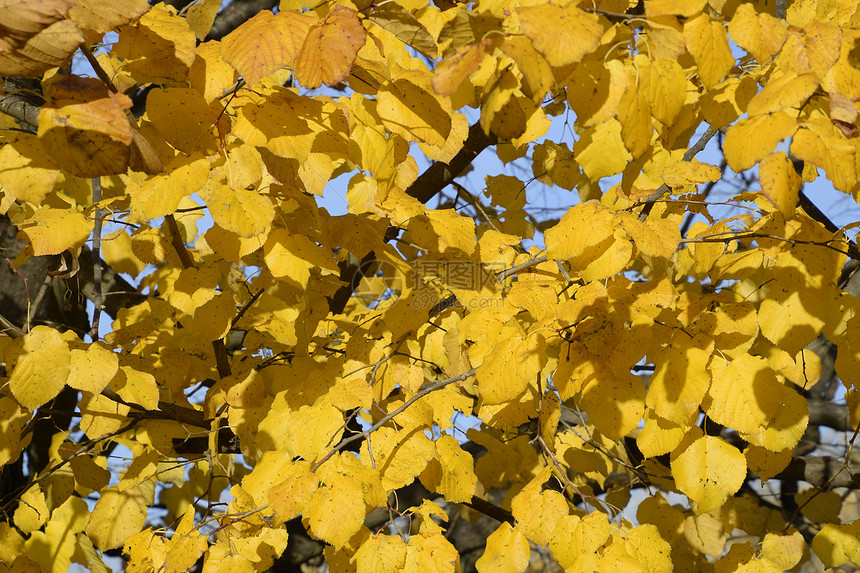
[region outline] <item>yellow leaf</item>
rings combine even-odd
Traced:
[[[684,25],[684,37],[688,49],[693,56],[697,64],[699,77],[706,88],[714,87],[722,80],[735,64],[735,60],[730,49],[727,35],[721,22],[713,21],[705,13],[687,21]]]
[[[172,287],[172,291],[167,293],[167,299],[171,305],[186,314],[193,315],[195,310],[214,297],[218,284],[222,277],[221,270],[217,265],[206,265],[199,268],[194,267],[181,270]]]
[[[558,521],[568,515],[568,505],[563,495],[556,491],[550,490],[543,490],[543,486],[552,477],[552,466],[547,466],[512,499],[511,509],[518,526],[530,541],[539,546],[543,546],[548,544]]]
[[[648,256],[654,257],[671,258],[675,252],[681,240],[679,227],[669,219],[655,218],[650,218],[645,221],[640,221],[629,213],[623,212],[621,219],[622,227],[634,242],[638,250]]]
[[[310,278],[312,269],[316,268],[336,273],[337,268],[331,252],[317,245],[303,235],[295,234],[284,228],[278,228],[269,234],[264,247],[264,255],[266,264],[274,276],[285,279],[289,283],[305,288]]]
[[[450,114],[432,94],[407,80],[400,79],[380,87],[377,96],[377,111],[386,129],[403,137],[408,141],[422,142],[439,147],[444,146],[452,127]]]
[[[616,175],[622,172],[632,157],[626,148],[622,136],[622,124],[616,119],[610,119],[585,131],[574,144],[574,154],[581,167],[590,180],[595,181],[601,178]]]
[[[96,546],[103,551],[121,547],[127,539],[141,530],[146,521],[147,505],[142,493],[135,488],[131,488],[121,491],[115,486],[102,491],[87,522],[86,533]]]
[[[102,81],[92,78],[83,78],[68,74],[52,83],[49,101],[40,108],[38,136],[44,145],[50,149],[53,158],[61,167],[78,176],[87,177],[125,173],[128,165],[132,135],[131,126],[124,112],[131,107],[131,101],[127,96],[110,92]]]
[[[711,378],[707,368],[713,346],[713,342],[707,347],[702,347],[703,341],[695,339],[675,339],[672,344],[664,348],[653,356],[649,353],[649,359],[655,363],[655,369],[649,384],[646,403],[659,417],[682,426],[688,424],[692,416],[697,413],[710,384]]]
[[[53,188],[58,179],[60,172],[50,155],[46,152],[40,139],[30,134],[17,134],[11,138],[0,149],[0,164],[3,168],[0,172],[0,185],[4,193],[21,202],[29,202],[38,206]]]
[[[428,536],[422,535],[410,536],[407,548],[406,564],[403,571],[441,572],[457,571],[457,567],[460,557],[456,549],[446,538],[442,533],[436,533]]]
[[[783,215],[787,219],[791,218],[797,205],[799,191],[802,185],[802,181],[797,173],[791,160],[784,152],[777,152],[763,159],[759,166],[759,177],[763,193]]]
[[[729,363],[715,358],[711,366],[713,377],[708,394],[711,401],[706,408],[709,418],[743,433],[753,433],[766,426],[771,416],[776,411],[778,404],[775,399],[783,394],[784,387],[780,384],[764,358],[743,354]]]
[[[792,528],[789,532],[782,534],[772,532],[767,534],[762,542],[762,556],[774,562],[783,570],[788,570],[794,567],[799,562],[803,555],[806,548],[806,544],[802,535],[798,530]]]
[[[830,523],[826,523],[822,529],[816,534],[812,541],[811,548],[823,563],[825,568],[833,568],[838,567],[848,561],[860,562],[860,520],[856,520],[851,523],[842,525]]]
[[[233,66],[250,87],[261,79],[290,64],[297,58],[310,29],[318,21],[309,14],[307,15],[291,10],[280,11],[276,16],[267,10],[262,10],[222,39],[221,52],[224,60]]]
[[[522,86],[525,94],[531,97],[533,101],[539,102],[553,86],[555,79],[551,68],[547,62],[535,49],[531,41],[524,37],[511,35],[504,38],[504,42],[500,46],[500,50],[515,61],[525,81],[525,85]]]
[[[221,7],[221,0],[199,0],[189,6],[186,12],[186,17],[190,27],[198,40],[202,40],[206,37],[210,30],[217,14]]]
[[[140,406],[146,410],[157,410],[160,394],[158,386],[153,375],[146,372],[142,372],[127,366],[121,366],[117,376],[111,382],[111,388],[126,402]]]
[[[95,394],[99,393],[111,380],[118,371],[118,355],[110,350],[101,342],[92,343],[86,350],[73,349],[70,354],[70,371],[67,383],[73,388]]]
[[[661,174],[664,180],[665,184],[673,188],[683,188],[690,185],[718,181],[722,175],[718,166],[707,164],[703,164],[694,158],[689,161],[678,161],[667,164],[664,168]]]
[[[820,79],[810,73],[799,75],[793,72],[787,72],[781,76],[771,79],[763,90],[753,97],[747,107],[747,112],[750,117],[758,115],[780,111],[788,108],[801,107],[812,95],[818,87]]]
[[[695,503],[694,510],[699,515],[718,509],[724,504],[729,495],[734,494],[742,485],[746,475],[746,460],[741,452],[718,437],[710,436],[702,436],[679,447],[679,451],[673,453],[671,465],[672,473],[679,490],[689,497],[691,501]]]
[[[348,76],[359,50],[364,46],[367,34],[354,10],[337,4],[328,15],[322,24],[313,26],[308,32],[295,65],[297,78],[306,89],[318,88],[322,84],[333,86],[342,81]]]
[[[371,21],[396,37],[404,43],[432,60],[437,59],[437,46],[434,37],[421,22],[408,10],[404,7],[394,3],[372,4],[366,14]]]
[[[562,7],[550,4],[516,8],[523,34],[533,42],[535,49],[543,55],[551,66],[558,67],[578,62],[587,54],[596,48],[603,33],[603,28],[596,14],[588,14],[573,4]]]
[[[555,559],[565,568],[572,567],[579,557],[590,554],[596,555],[598,551],[610,538],[610,526],[606,514],[596,511],[587,515],[583,518],[573,515],[562,517],[558,522],[550,540],[550,548]]]
[[[439,253],[457,251],[468,257],[472,254],[477,244],[474,220],[470,217],[463,216],[453,209],[443,209],[441,210],[427,210],[425,215],[421,215],[411,218],[407,227],[412,240],[417,244]]]
[[[762,65],[766,64],[780,49],[788,36],[786,23],[765,12],[757,12],[753,4],[744,3],[739,5],[729,25],[729,32],[736,43],[750,53]]]
[[[354,534],[360,530],[365,516],[365,506],[362,496],[362,489],[360,483],[354,478],[338,474],[332,481],[317,489],[314,493],[303,516],[303,520],[308,524],[310,532],[313,536],[330,544],[336,549],[342,548]]]
[[[95,491],[99,491],[108,485],[111,477],[110,471],[97,464],[90,455],[85,454],[76,456],[71,459],[70,463],[76,483],[80,486]]]
[[[130,407],[110,399],[100,394],[86,396],[80,401],[81,418],[80,427],[88,437],[95,439],[118,430],[126,424],[126,415],[130,412]]]
[[[445,496],[446,500],[453,503],[470,502],[475,492],[477,478],[473,470],[474,462],[472,455],[462,449],[457,439],[449,435],[443,435],[435,442],[438,459],[442,472],[438,492]]]
[[[223,58],[221,52],[221,43],[211,42],[206,42],[197,47],[196,57],[189,71],[188,78],[189,86],[202,93],[205,101],[210,103],[221,96],[235,81],[237,73]]]
[[[476,371],[479,393],[484,403],[489,405],[502,404],[516,397],[525,391],[529,384],[534,384],[537,375],[545,363],[546,359],[545,351],[546,341],[540,334],[524,336],[517,332],[513,332],[495,344]]]
[[[784,139],[793,135],[797,129],[797,124],[795,119],[785,112],[778,112],[773,114],[756,116],[738,121],[728,129],[723,147],[727,163],[734,171],[738,172],[751,168],[762,159],[773,151],[777,144]],[[792,141],[792,152],[796,154],[794,145]]]
[[[683,70],[677,61],[659,57],[650,63],[646,57],[638,54],[634,60],[643,70],[639,77],[639,89],[644,95],[650,105],[650,110],[655,119],[668,126],[677,118],[685,100],[687,82]]]
[[[0,75],[18,75],[26,77],[37,77],[51,68],[66,65],[76,49],[84,39],[83,35],[76,25],[69,19],[61,19],[48,25],[35,34],[27,38],[23,44],[13,47],[0,50]],[[44,16],[40,15],[40,26],[45,23]],[[14,3],[9,3],[4,6],[14,6]],[[48,22],[53,18],[47,17]],[[8,30],[4,27],[4,33]]]
[[[234,189],[226,185],[215,186],[211,187],[207,185],[199,193],[206,203],[215,222],[224,229],[235,233],[241,237],[252,237],[266,233],[270,228],[274,215],[274,207],[270,198],[254,189]]]
[[[195,89],[171,87],[151,90],[147,97],[147,117],[167,142],[186,155],[190,155],[195,151],[203,151],[214,152],[219,145],[216,141],[215,130],[215,123],[224,108],[216,101],[207,104],[202,93]],[[189,183],[198,181],[192,176],[202,170],[202,166],[198,165],[199,155],[187,160],[178,160],[172,169],[187,165],[188,175],[180,172],[179,177],[189,177]],[[199,186],[193,190],[185,190],[185,194],[196,192]],[[182,193],[182,189],[174,192],[174,194]],[[206,159],[207,172],[209,166]]]
[[[828,121],[826,126],[819,123],[807,125],[811,129],[799,129],[792,140],[791,149],[792,154],[824,170],[827,177],[836,189],[847,193],[851,193],[858,180],[857,172],[854,165],[856,149],[856,144],[838,134],[836,129]]]
[[[623,373],[607,372],[603,375],[596,377],[585,385],[582,391],[582,404],[594,424],[607,438],[616,441],[633,430],[640,422],[644,414],[645,388],[642,379],[628,371]]]
[[[372,442],[374,458],[381,469],[381,478],[383,487],[388,491],[403,487],[413,482],[416,476],[423,472],[429,462],[436,454],[435,444],[422,431],[402,431],[398,432],[385,428],[380,428],[375,434]]]
[[[232,321],[236,315],[237,311],[235,300],[230,292],[222,292],[215,295],[215,297],[194,310],[194,315],[190,328],[203,339],[209,341],[219,340],[227,336],[232,325]]]
[[[195,193],[202,188],[210,174],[209,161],[198,154],[191,157],[181,157],[174,163],[167,167],[167,173],[152,176],[139,188],[135,190],[129,189],[132,213],[128,219],[139,221],[147,221],[167,215],[175,212],[183,198]],[[156,97],[156,92],[151,92],[149,97]]]
[[[46,503],[46,499],[44,494],[39,486],[36,485],[26,490],[21,496],[20,501],[13,515],[13,520],[16,527],[26,534],[39,530],[48,520],[50,516],[50,511]]]
[[[372,536],[361,545],[355,554],[356,568],[356,573],[397,573],[405,570],[407,546],[402,538],[398,535],[388,535],[378,534]],[[410,545],[417,539],[410,536]]]
[[[584,259],[577,266],[583,266],[597,254],[592,251],[602,243],[613,231],[613,224],[612,213],[601,204],[595,201],[576,204],[565,213],[557,225],[545,231],[545,237],[548,258],[562,260],[574,259],[574,260]]]
[[[668,573],[674,570],[671,554],[672,550],[670,543],[661,536],[661,532],[656,525],[644,524],[636,527],[629,531],[626,537],[626,546],[628,551],[640,564],[644,566],[647,573]]]
[[[475,565],[479,573],[491,572],[496,573],[520,573],[525,570],[529,563],[529,557],[530,553],[528,541],[524,534],[518,529],[505,522],[487,538],[486,546],[483,554],[477,561]]]
[[[687,425],[679,425],[657,416],[652,409],[645,409],[644,422],[642,430],[636,438],[636,443],[645,458],[649,458],[669,453],[682,441],[687,429]]]
[[[165,546],[166,555],[162,570],[166,573],[181,573],[189,570],[205,552],[208,547],[208,539],[195,528],[194,518],[197,509],[190,504],[184,515],[178,523],[172,536]]]
[[[7,368],[12,367],[8,385],[14,398],[24,407],[33,410],[54,398],[63,388],[69,376],[71,358],[68,344],[57,330],[39,324],[17,341],[17,347],[7,350]]]
[[[313,405],[303,407],[291,412],[278,397],[268,415],[259,423],[256,447],[263,452],[272,449],[285,451],[291,456],[300,456],[308,461],[324,456],[330,447],[338,442],[343,431],[344,421],[343,414],[329,402],[325,396],[318,399]],[[283,392],[278,396],[283,396]]]
[[[620,99],[618,107],[618,118],[622,126],[622,140],[634,159],[640,156],[649,149],[653,130],[651,119],[651,109],[649,101],[645,93],[639,87],[628,87]]]
[[[177,15],[175,9],[159,3],[143,15],[138,22],[124,28],[112,50],[112,55],[123,60],[123,70],[131,75],[137,82],[161,84],[185,81],[189,66],[194,62],[197,40],[195,34],[189,27],[186,19]]]
[[[68,249],[76,250],[86,241],[93,227],[93,222],[89,220],[81,213],[73,209],[60,209],[48,207],[44,207],[37,211],[29,218],[19,223],[19,235],[31,244],[32,254],[38,256],[59,254]]]
[[[823,78],[830,70],[839,58],[842,40],[841,28],[830,22],[813,21],[806,25],[802,33],[792,32],[789,36],[777,57],[777,62],[782,68],[791,70],[798,74],[803,74],[810,72],[819,79]]]
[[[646,14],[649,18],[667,15],[676,15],[685,17],[689,17],[695,15],[703,10],[707,0],[683,0],[679,1],[671,0],[646,0],[645,7]]]
[[[474,72],[484,59],[486,46],[490,44],[489,40],[484,40],[479,43],[458,48],[451,56],[445,59],[436,66],[432,83],[435,93],[441,95],[451,95],[459,88],[460,84]]]
[[[269,507],[273,513],[273,521],[284,522],[293,518],[305,511],[308,503],[319,486],[319,480],[316,475],[307,471],[298,472],[270,488],[267,493]]]
[[[138,19],[149,10],[150,6],[146,0],[119,0],[112,2],[102,2],[98,0],[77,0],[69,12],[69,17],[76,22],[82,30],[96,32],[101,35]]]

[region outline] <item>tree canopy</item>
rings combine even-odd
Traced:
[[[0,568],[65,572],[73,562],[98,572],[121,565],[130,571],[264,572],[326,562],[331,571],[526,571],[536,559],[563,571],[775,571],[860,563],[859,466],[851,451],[860,425],[860,293],[855,227],[809,189],[831,187],[845,196],[838,209],[860,210],[860,11],[855,0],[572,0],[388,0],[176,1],[150,5],[144,0],[0,0],[0,344]],[[529,194],[542,186],[564,210],[561,217],[537,214]],[[318,199],[345,188],[345,215],[332,215]],[[490,154],[504,166],[481,180],[467,175]]]

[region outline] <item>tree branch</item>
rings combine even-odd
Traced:
[[[223,9],[216,18],[205,40],[219,40],[234,30],[246,21],[262,10],[270,10],[278,4],[278,0],[235,0]]]

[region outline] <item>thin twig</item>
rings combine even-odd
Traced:
[[[546,261],[548,257],[546,254],[533,257],[527,261],[508,269],[496,273],[496,277],[500,282],[513,275],[521,271],[537,265]]]
[[[328,452],[325,457],[315,464],[311,470],[313,472],[336,453],[342,450],[351,443],[365,438],[400,414],[415,402],[427,395],[452,383],[464,380],[468,378],[474,374],[477,368],[473,368],[467,372],[459,375],[435,382],[428,385],[406,401],[404,404],[382,418],[375,424],[366,430],[341,441],[338,445]]]
[[[90,334],[91,340],[94,342],[99,339],[100,316],[104,307],[103,302],[102,265],[100,254],[100,250],[103,220],[106,210],[96,206],[91,254],[93,259],[93,301],[94,307],[92,323]],[[102,191],[100,177],[94,177],[92,180],[92,202],[95,206],[102,200]]]
[[[689,162],[701,151],[706,147],[709,142],[719,130],[715,130],[709,127],[704,133],[700,139],[684,153],[682,161]],[[672,189],[665,183],[643,201],[646,203],[639,215],[638,219],[643,222],[650,213],[654,203],[659,198],[670,191]]]

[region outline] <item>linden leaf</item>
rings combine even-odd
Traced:
[[[143,494],[137,489],[132,487],[121,491],[115,486],[102,491],[87,521],[86,530],[87,535],[97,547],[103,551],[121,547],[129,537],[139,532],[146,522],[147,505]]]
[[[125,112],[133,104],[127,96],[111,92],[101,80],[70,75],[64,75],[52,84],[50,100],[40,108],[38,135],[44,145],[51,150],[53,159],[63,168],[76,175],[83,177],[92,177],[125,173],[128,165],[132,140],[132,130]]]
[[[616,175],[622,172],[632,157],[625,146],[622,134],[622,124],[614,118],[586,130],[574,144],[574,154],[581,167],[590,180],[595,181],[601,178]]]
[[[505,522],[487,538],[486,546],[484,552],[475,565],[479,573],[489,572],[498,573],[519,573],[526,570],[529,563],[530,550],[527,538],[518,528],[512,527],[509,523]]]
[[[371,537],[365,542],[361,546],[355,554],[356,570],[361,573],[394,573],[410,569],[405,569],[407,550],[407,545],[399,535],[385,535],[380,533]],[[415,536],[410,536],[410,546],[417,540]]]
[[[108,385],[118,371],[118,355],[106,347],[103,343],[98,342],[90,345],[86,350],[73,349],[70,354],[70,371],[67,384],[73,388],[95,394],[99,393],[104,387]]]
[[[207,103],[202,94],[197,89],[171,87],[170,88],[154,89],[147,96],[147,116],[158,131],[166,140],[177,149],[188,155],[197,150],[215,149],[216,143],[215,134],[215,122],[224,109],[218,102]],[[185,162],[177,161],[178,166]]]
[[[757,12],[753,4],[744,3],[739,5],[729,25],[729,32],[736,43],[752,54],[761,65],[766,64],[780,49],[788,36],[787,26],[785,22],[765,12]]]
[[[76,0],[76,5],[69,10],[69,17],[76,22],[81,29],[97,33],[101,35],[138,19],[150,9],[149,3],[145,0],[118,0],[110,2],[104,2],[97,0]]]
[[[325,269],[332,273],[336,273],[338,269],[330,252],[314,243],[306,236],[292,233],[284,228],[278,228],[270,233],[264,246],[264,256],[267,266],[274,276],[286,279],[289,283],[294,284],[303,289],[307,287],[311,274],[312,269]]]
[[[642,155],[649,149],[653,130],[651,119],[652,112],[649,101],[645,93],[640,88],[627,88],[621,98],[618,105],[618,118],[622,126],[622,140],[634,159]]]
[[[646,14],[650,18],[667,15],[676,15],[686,17],[690,17],[695,15],[702,11],[708,0],[646,0],[645,5]]]
[[[604,31],[597,15],[588,13],[573,4],[562,7],[550,4],[516,8],[523,34],[533,42],[535,49],[543,55],[551,66],[558,67],[578,62],[587,54],[596,48]]]
[[[354,10],[337,4],[321,25],[315,25],[309,30],[295,65],[297,78],[306,89],[318,88],[323,84],[333,86],[342,81],[348,76],[359,50],[364,46],[367,34]]]
[[[819,78],[809,72],[799,75],[793,72],[788,72],[780,76],[770,80],[764,89],[751,99],[747,107],[747,112],[750,117],[767,113],[772,113],[793,107],[798,107],[807,101],[819,86]]]
[[[8,384],[13,396],[22,405],[32,411],[52,399],[62,390],[69,377],[71,359],[69,346],[58,331],[43,325],[38,325],[17,341],[17,346],[7,350],[7,369],[11,364],[11,372]]]
[[[797,205],[799,191],[802,185],[802,180],[797,173],[791,160],[784,152],[777,152],[763,159],[759,166],[759,178],[763,193],[783,215],[787,219],[791,218]]]
[[[93,228],[93,222],[89,220],[81,213],[73,209],[60,209],[45,207],[35,212],[32,216],[18,224],[19,230],[18,235],[28,241],[32,250],[32,254],[38,256],[58,254],[70,249],[76,250],[86,242]]]
[[[136,82],[160,84],[185,81],[190,67],[195,58],[197,39],[185,18],[176,14],[175,9],[158,3],[142,16],[139,21],[132,25],[124,27],[118,41],[113,48],[111,54],[123,61],[123,71],[129,74]]]
[[[762,115],[740,120],[728,129],[723,146],[726,160],[728,164],[734,171],[739,172],[752,167],[762,159],[773,151],[777,144],[784,139],[793,135],[797,130],[797,121],[785,112],[781,111],[773,114]],[[794,153],[794,142],[792,148]]]
[[[765,359],[744,354],[728,363],[724,361],[712,364],[713,378],[708,394],[711,400],[706,410],[711,419],[741,432],[748,433],[756,432],[760,427],[765,426],[777,407],[773,400],[774,396],[780,396],[782,387]]]
[[[415,50],[433,60],[437,59],[437,45],[433,36],[417,18],[403,7],[393,2],[372,4],[366,13],[369,19],[375,24],[390,33]]]
[[[254,189],[235,189],[224,184],[211,189],[208,185],[198,193],[206,202],[214,221],[223,229],[234,232],[241,237],[252,237],[266,233],[269,229],[275,213],[271,198]]]
[[[361,483],[353,477],[338,475],[333,478],[331,484],[327,483],[316,490],[311,498],[303,517],[307,524],[312,535],[329,543],[336,549],[342,548],[354,534],[360,530],[365,516],[365,506],[362,495]]]
[[[432,83],[435,93],[442,95],[450,95],[454,93],[463,81],[467,78],[476,70],[483,60],[486,53],[486,47],[491,44],[487,39],[479,43],[459,48],[452,55],[441,62],[436,66]]]
[[[453,436],[443,435],[435,442],[438,459],[442,472],[438,492],[445,496],[446,500],[453,503],[469,502],[474,494],[477,478],[473,470],[474,458],[460,447],[459,443]]]
[[[158,410],[160,391],[153,375],[127,366],[122,366],[115,379],[111,381],[111,387],[125,402],[138,405],[146,410]]]
[[[701,14],[689,20],[684,25],[684,36],[688,49],[693,56],[698,66],[699,77],[706,88],[710,88],[719,83],[734,66],[735,61],[728,43],[728,38],[721,22],[713,21],[705,14]]]
[[[698,516],[720,508],[729,496],[735,493],[743,483],[746,475],[746,461],[742,453],[719,437],[711,436],[702,436],[695,439],[672,456],[671,467],[677,488],[686,495],[696,504],[694,508]]]
[[[439,147],[444,145],[451,131],[452,123],[450,116],[435,97],[420,87],[405,80],[397,80],[380,87],[377,96],[377,112],[386,128],[410,141],[422,142]]]
[[[298,55],[311,27],[318,22],[310,14],[306,15],[292,10],[284,10],[275,15],[267,10],[262,10],[222,39],[221,52],[225,61],[235,68],[250,87],[261,79],[294,62]]]
[[[552,466],[547,466],[533,479],[512,499],[511,510],[518,524],[530,541],[540,546],[548,544],[558,521],[569,514],[567,502],[559,492],[542,489],[545,483],[552,477]]]
[[[550,548],[554,556],[563,567],[568,568],[573,566],[582,555],[597,554],[598,550],[610,539],[610,526],[606,514],[599,512],[592,512],[583,518],[573,515],[562,517],[557,523],[550,542]]]
[[[186,14],[189,26],[194,33],[198,40],[203,40],[208,34],[221,7],[222,0],[199,0],[188,7]]]
[[[546,359],[545,351],[546,341],[541,335],[522,336],[518,332],[512,334],[496,344],[476,372],[479,392],[485,404],[502,404],[521,394],[535,378],[545,363]]]
[[[537,52],[528,38],[510,35],[505,37],[500,47],[501,51],[515,61],[524,80],[523,92],[537,102],[541,100],[552,87],[555,82],[552,69],[544,57]]]

